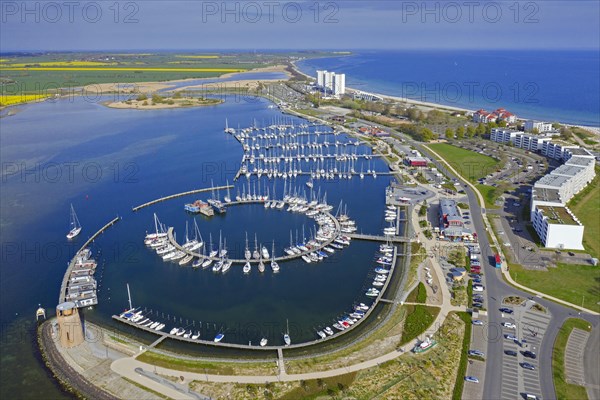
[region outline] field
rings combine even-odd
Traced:
[[[0,95],[0,107],[2,107],[34,101],[44,99],[50,96],[46,95],[38,94],[28,95]]]
[[[5,56],[0,63],[0,70],[2,81],[0,88],[0,95],[12,95],[46,93],[52,93],[61,88],[79,87],[92,84],[166,81],[195,78],[207,78],[220,76],[226,73],[233,73],[276,65],[288,64],[291,56],[311,58],[327,56],[332,53],[320,52],[256,53],[189,54],[155,53],[51,53],[36,55]]]
[[[474,184],[478,179],[484,177],[498,168],[499,161],[487,156],[468,150],[463,149],[455,146],[443,143],[438,143],[426,145],[442,157],[463,177]]]
[[[598,214],[598,210],[600,210],[600,188],[598,184],[600,180],[598,176],[589,184],[587,188],[574,198],[568,206],[585,225],[583,242],[586,249],[594,257],[598,258],[600,255],[600,226]]]
[[[405,305],[407,311],[407,315],[402,334],[401,344],[407,343],[420,335],[428,328],[429,328],[439,313],[440,309],[436,307],[430,307],[423,305]]]
[[[404,354],[396,359],[365,370],[329,378],[292,382],[274,382],[264,385],[225,384],[195,381],[190,385],[197,391],[213,398],[231,398],[243,400],[268,399],[390,399],[439,399],[451,397],[457,375],[465,329],[465,325],[455,313],[451,313],[442,326],[436,338],[438,345],[422,355]]]
[[[496,187],[485,185],[479,184],[474,185],[479,191],[484,199],[485,205],[488,208],[499,208],[495,204],[495,202],[498,197],[498,190]]]
[[[588,322],[582,319],[570,318],[562,326],[556,338],[554,345],[552,361],[553,374],[556,396],[560,399],[588,399],[585,387],[567,383],[564,368],[564,359],[566,344],[569,336],[574,327],[586,331],[590,331]]]
[[[518,265],[510,264],[510,274],[515,281],[526,286],[577,305],[582,305],[587,308],[600,313],[600,306],[597,302],[600,295],[600,269],[591,265],[575,265],[558,263],[556,268],[551,267],[546,271],[541,271],[527,270]]]

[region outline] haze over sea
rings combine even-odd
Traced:
[[[600,127],[600,55],[597,51],[539,50],[481,51],[473,50],[381,51],[369,51],[365,50],[346,56],[303,60],[297,64],[301,71],[314,76],[317,69],[325,69],[346,74],[346,85],[355,89],[475,110],[482,108],[490,110],[503,107],[521,117],[579,125]]]

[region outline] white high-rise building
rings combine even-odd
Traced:
[[[333,78],[333,94],[337,96],[345,94],[345,74],[335,74]]]
[[[324,77],[327,72],[326,70],[317,70],[317,86],[319,87],[323,87],[324,85]]]
[[[345,94],[345,74],[337,74],[334,72],[323,70],[317,70],[317,81],[316,86],[327,94],[332,94],[336,96]]]

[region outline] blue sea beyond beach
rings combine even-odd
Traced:
[[[501,107],[508,109],[519,117],[561,122],[575,125],[600,126],[600,54],[596,51],[541,50],[493,51],[459,50],[455,51],[428,50],[424,51],[359,51],[349,56],[303,60],[296,64],[302,72],[313,75],[317,69],[325,69],[346,74],[346,85],[355,89],[474,110],[481,108],[491,110]]]

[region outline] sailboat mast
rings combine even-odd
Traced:
[[[129,307],[130,311],[132,308],[133,310],[131,297],[130,293],[130,289],[128,283],[125,285],[127,285],[128,299],[129,305]]]

